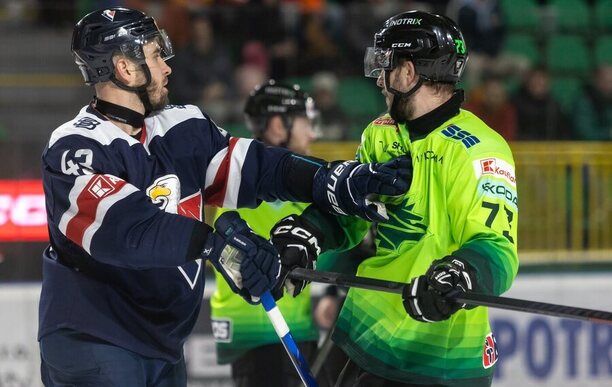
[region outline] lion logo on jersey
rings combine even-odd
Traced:
[[[147,188],[146,193],[151,199],[153,203],[157,205],[162,210],[169,213],[177,214],[178,205],[180,198],[180,183],[178,177],[175,175],[171,174],[157,178],[152,185]]]

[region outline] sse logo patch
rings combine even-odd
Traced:
[[[456,126],[452,125],[441,131],[443,135],[449,138],[461,141],[467,149],[481,142],[477,137],[466,131]]]

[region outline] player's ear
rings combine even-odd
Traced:
[[[408,84],[411,84],[416,83],[416,78],[417,76],[415,67],[413,63],[409,60],[404,60],[402,64],[403,70],[404,75]]]
[[[117,80],[125,84],[130,84],[130,82],[134,76],[134,64],[125,57],[120,55],[113,57],[113,61],[115,62],[115,76]]]

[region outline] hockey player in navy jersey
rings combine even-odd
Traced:
[[[236,212],[229,211],[217,219],[214,230],[203,222],[203,203],[226,208],[255,207],[263,200],[313,202],[328,213],[357,215],[370,220],[385,220],[385,207],[366,198],[370,194],[395,195],[405,192],[410,184],[406,160],[397,159],[384,164],[331,163],[295,155],[284,149],[267,147],[254,140],[231,137],[195,106],[169,106],[166,86],[171,70],[166,61],[173,55],[170,40],[152,19],[139,11],[122,8],[111,8],[90,13],[75,25],[71,50],[87,84],[95,86],[95,98],[78,115],[53,131],[42,158],[43,178],[51,244],[43,253],[43,283],[40,303],[39,328],[42,379],[46,386],[186,386],[186,373],[182,347],[198,316],[204,289],[203,260],[209,259],[234,290],[252,304],[276,283],[279,272],[279,255],[269,242],[255,235]],[[238,263],[230,258],[237,255],[243,258]]]

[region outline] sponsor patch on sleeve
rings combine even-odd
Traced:
[[[488,176],[496,178],[502,179],[509,183],[512,187],[516,187],[516,180],[514,168],[511,164],[501,159],[492,157],[473,161],[473,166],[477,180],[484,176]]]
[[[394,120],[392,118],[388,117],[381,117],[373,121],[373,124],[378,125],[388,125],[393,126],[396,124]]]
[[[518,196],[515,188],[513,188],[493,179],[487,179],[489,178],[479,181],[479,193],[486,196],[490,198],[497,199],[501,198],[505,200],[512,208],[517,209],[518,207]]]
[[[485,338],[484,342],[483,355],[483,367],[486,369],[491,367],[497,362],[498,358],[498,351],[496,345],[496,341],[494,335],[490,332]]]

